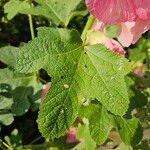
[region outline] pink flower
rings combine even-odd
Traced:
[[[66,143],[72,143],[77,142],[81,142],[82,140],[76,138],[76,135],[77,131],[75,127],[73,127],[69,129],[70,130],[66,132]]]
[[[89,10],[91,13],[92,14],[101,21],[105,23],[114,24],[123,22],[127,22],[127,21],[131,22],[139,20],[146,20],[150,18],[150,1],[148,0],[86,0],[87,6]]]
[[[94,15],[99,21],[100,22],[96,21],[95,25],[97,26],[95,27],[101,26],[99,28],[101,31],[103,27],[104,29],[104,24],[102,25],[102,23],[115,24],[118,25],[119,28],[117,37],[120,43],[125,47],[127,47],[131,45],[136,43],[143,33],[150,29],[150,0],[86,0],[87,6],[92,15]]]
[[[121,23],[117,24],[118,28],[117,34],[116,32],[117,37],[116,37],[121,44],[122,46],[127,47],[131,45],[131,44],[135,44],[142,35],[144,33],[149,30],[150,26],[150,18],[149,20],[133,22],[129,22]],[[99,30],[105,33],[106,33],[106,24],[102,22],[101,22],[96,19],[92,27],[92,29],[97,30]]]

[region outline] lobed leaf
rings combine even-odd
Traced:
[[[16,69],[21,72],[26,72],[27,73],[36,71],[42,68],[45,69],[52,78],[52,87],[49,93],[41,106],[39,114],[38,122],[40,130],[46,138],[53,138],[61,136],[68,128],[74,121],[77,116],[78,110],[83,99],[92,98],[96,98],[103,104],[106,109],[115,114],[119,115],[123,115],[126,111],[129,103],[126,85],[124,80],[124,76],[128,73],[128,62],[125,58],[121,57],[107,49],[102,45],[84,46],[77,31],[73,30],[62,29],[44,28],[39,29],[38,37],[23,46],[20,51],[18,56],[17,61]]]

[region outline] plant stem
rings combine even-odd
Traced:
[[[32,141],[29,145],[30,145],[36,142],[42,138],[42,136],[40,136],[38,137]]]
[[[34,39],[35,37],[34,33],[33,22],[32,17],[29,13],[28,15],[29,19],[30,30],[31,34],[31,38]]]
[[[92,15],[90,15],[84,29],[82,33],[81,37],[83,40],[84,41],[88,30],[91,28],[93,24],[95,19],[94,18]]]
[[[150,62],[149,53],[150,49],[149,48],[146,52],[146,60],[148,68],[149,70],[150,68]]]
[[[9,150],[13,150],[13,148],[9,146],[9,145],[2,141],[0,141],[2,144],[1,146],[0,144],[0,148],[3,148],[4,149],[3,145],[4,146]]]

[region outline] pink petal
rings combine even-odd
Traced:
[[[118,36],[117,37],[119,42],[120,42],[122,46],[127,47],[131,45],[131,44],[135,44],[139,39],[142,35],[144,33],[150,29],[150,19],[146,19],[148,20],[139,20],[135,22],[128,22],[117,24],[118,28],[118,34],[117,32]],[[106,24],[102,22],[101,22],[96,19],[91,29],[94,30],[99,30],[105,33],[107,31],[105,30]]]
[[[125,47],[127,47],[131,45],[133,40],[133,34],[131,32],[132,27],[134,27],[135,23],[133,22],[128,22],[126,23],[122,23],[118,26],[120,26],[120,28],[118,36],[118,41]]]
[[[150,18],[150,1],[148,0],[88,0],[86,1],[87,5],[87,6],[91,14],[93,15],[101,21],[102,21],[105,23],[114,24],[118,23],[130,21],[129,22],[135,21],[139,19],[144,20]]]
[[[106,38],[106,39],[102,41],[102,45],[103,44],[108,48],[114,52],[120,55],[124,56],[125,54],[125,52],[121,45],[116,41],[114,39]]]
[[[136,22],[130,22],[122,23],[118,26],[120,26],[120,30],[118,35],[118,39],[121,44],[126,47],[130,46],[131,44],[135,44],[142,35],[144,33],[148,30],[150,29],[150,20],[140,20]]]
[[[93,30],[97,30],[104,31],[105,27],[105,23],[101,22],[100,21],[96,19],[94,22],[94,23],[91,28]]]

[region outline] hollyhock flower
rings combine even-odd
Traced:
[[[131,45],[131,44],[135,44],[142,35],[144,33],[150,29],[150,18],[147,22],[147,20],[143,21],[132,22],[128,22],[117,24],[117,28],[118,30],[116,34],[117,37],[116,37],[121,44],[122,46],[127,47]],[[105,33],[106,33],[106,24],[102,22],[101,22],[96,19],[92,27],[92,29],[99,30]]]
[[[127,21],[131,22],[139,20],[146,20],[150,18],[150,1],[148,0],[86,0],[87,6],[89,10],[91,13],[92,14],[101,21],[105,23],[114,24],[123,22],[127,22]]]
[[[150,29],[150,0],[86,0],[87,6],[92,15],[93,15],[101,22],[97,22],[97,20],[95,24],[97,27],[100,26],[101,26],[101,28],[99,27],[100,31],[102,29],[102,23],[114,24],[118,25],[119,29],[118,30],[118,39],[121,44],[125,47],[127,47],[131,45],[131,44],[135,44],[137,41],[141,36],[144,33],[148,30]],[[103,27],[104,29],[104,24]]]
[[[83,141],[81,139],[77,139],[76,136],[77,131],[75,127],[73,127],[69,129],[70,130],[66,132],[66,143],[70,143],[79,142]]]

